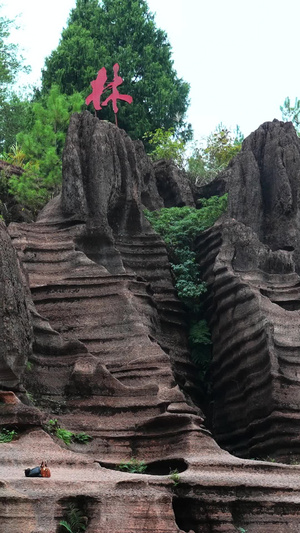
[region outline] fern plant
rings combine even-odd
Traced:
[[[62,528],[70,533],[80,533],[86,530],[87,524],[87,519],[78,508],[75,503],[71,503],[68,507],[66,514],[66,520],[61,520],[59,523]]]

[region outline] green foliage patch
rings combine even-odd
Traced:
[[[60,192],[62,177],[62,154],[70,117],[73,112],[81,110],[83,103],[82,97],[78,93],[68,96],[61,94],[57,85],[53,85],[48,95],[41,100],[32,104],[32,124],[29,130],[21,132],[17,135],[17,141],[8,154],[3,154],[3,158],[10,163],[22,167],[24,171],[21,176],[13,175],[8,179],[9,192],[23,205],[35,213],[44,206],[47,201]]]
[[[146,209],[145,214],[153,227],[163,238],[166,244],[172,253],[187,247],[192,248],[195,237],[204,230],[212,226],[214,223],[227,208],[227,195],[220,197],[214,196],[208,199],[202,198],[199,202],[199,209],[187,206],[181,207],[164,208],[160,210],[151,212]]]
[[[210,330],[208,326],[207,321],[203,318],[198,321],[196,316],[195,319],[191,321],[189,332],[189,341],[191,349],[191,357],[193,361],[198,367],[198,377],[201,383],[205,383],[205,379],[208,373],[211,357],[211,347],[212,343]],[[206,384],[206,390],[208,385]]]
[[[72,438],[73,442],[76,442],[82,444],[87,444],[92,438],[91,436],[83,432],[81,432],[74,434],[73,432]]]
[[[2,428],[0,432],[0,443],[7,443],[12,441],[17,435],[17,431],[10,429],[6,428]]]
[[[117,466],[118,470],[130,473],[140,473],[142,474],[146,472],[147,468],[147,466],[143,460],[140,461],[135,458],[132,458],[128,461],[123,461]]]
[[[291,102],[289,97],[287,97],[284,102],[283,106],[280,106],[280,110],[282,114],[282,120],[285,121],[291,121],[293,124],[297,132],[298,136],[299,136],[300,132],[300,101],[296,96],[294,106],[291,105]]]
[[[149,143],[149,155],[153,161],[161,160],[162,159],[173,160],[176,165],[180,168],[183,168],[184,164],[185,152],[185,147],[186,145],[183,139],[175,135],[174,129],[171,128],[167,130],[161,129],[163,128],[158,128],[155,132],[151,133],[147,133],[142,137]]]
[[[201,296],[206,292],[206,285],[201,280],[196,260],[196,254],[194,250],[194,240],[199,233],[213,225],[214,223],[225,210],[227,206],[227,195],[220,197],[212,197],[208,199],[201,199],[201,208],[197,209],[192,207],[180,207],[166,208],[156,211],[145,210],[145,216],[150,222],[155,231],[161,235],[167,247],[171,263],[171,267],[175,277],[175,286],[178,292],[179,298],[186,304],[188,308],[193,309],[200,303]]]
[[[200,208],[182,207],[164,208],[158,211],[145,211],[145,215],[153,227],[163,238],[168,251],[178,296],[187,308],[189,320],[189,337],[192,359],[198,367],[198,375],[203,394],[207,393],[208,385],[206,379],[209,367],[211,355],[211,335],[203,311],[203,296],[207,289],[205,282],[201,281],[194,244],[195,238],[203,231],[212,226],[226,209],[227,205],[227,195],[220,197],[212,197],[208,199],[201,199]]]
[[[65,444],[70,445],[73,441],[81,444],[87,444],[92,438],[91,436],[82,432],[76,434],[71,431],[64,428],[61,428],[59,423],[57,419],[51,419],[45,424],[44,428],[49,434],[54,435],[64,441]]]
[[[0,117],[0,149],[5,149],[13,142],[14,136],[21,126],[24,125],[24,119],[26,112],[27,103],[23,103],[17,95],[13,91],[13,84],[19,72],[23,71],[28,72],[30,69],[24,65],[23,59],[18,50],[18,46],[9,40],[11,30],[16,27],[14,20],[10,20],[5,17],[0,16],[0,106],[1,110]]]
[[[180,481],[180,475],[177,469],[175,469],[170,471],[170,475],[169,476],[172,481],[173,481],[174,485],[175,486],[179,485]]]
[[[238,126],[232,132],[222,124],[219,124],[214,132],[211,133],[206,139],[206,146],[202,147],[195,143],[191,156],[188,159],[188,165],[187,169],[190,179],[200,185],[204,184],[210,181],[221,171],[227,167],[229,163],[240,151],[244,137]]]

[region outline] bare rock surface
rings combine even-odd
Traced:
[[[185,205],[189,205],[194,206],[194,199],[190,181],[186,177],[184,171],[177,168],[173,161],[169,160],[161,160],[154,163],[155,177],[158,191],[164,203],[164,207],[181,207]]]
[[[12,533],[55,533],[71,502],[88,518],[86,533],[224,533],[243,528],[249,533],[298,533],[300,486],[298,467],[238,459],[219,447],[205,427],[202,412],[192,402],[195,370],[189,359],[185,326],[185,313],[175,294],[165,246],[143,217],[143,209],[194,202],[181,175],[172,168],[167,176],[170,189],[166,195],[140,143],[134,143],[116,127],[86,113],[72,117],[64,155],[64,178],[62,195],[48,204],[35,224],[12,224],[8,230],[27,275],[32,299],[26,299],[34,334],[33,352],[23,376],[23,384],[29,394],[31,414],[26,431],[12,414],[6,425],[16,425],[20,431],[18,439],[0,445],[0,531]],[[41,429],[44,417],[58,420],[61,426],[75,433],[83,432],[94,438],[86,444],[72,442],[69,446],[55,436],[50,436]],[[37,465],[42,460],[47,460],[52,474],[50,479],[24,478],[23,469]],[[133,458],[145,462],[148,468],[146,475],[118,471],[119,462]],[[21,392],[16,397],[3,393],[3,410],[25,408],[26,394]],[[264,244],[264,251],[255,261],[269,261],[289,252],[272,251]],[[212,247],[211,264],[216,256],[215,241]],[[221,262],[229,259],[230,252],[225,250]],[[234,222],[244,228],[246,237],[253,230]],[[214,276],[207,265],[209,280]],[[179,473],[169,474],[176,467]],[[204,239],[213,238],[208,232]]]
[[[296,533],[299,523],[299,467],[289,467],[285,465],[239,460],[213,446],[210,437],[203,438],[201,449],[187,459],[188,469],[179,474],[179,482],[175,485],[169,474],[162,475],[130,474],[102,467],[83,453],[75,453],[61,447],[42,431],[38,430],[24,435],[14,442],[1,445],[0,474],[0,514],[2,531],[53,533],[57,531],[58,521],[63,518],[70,502],[80,505],[88,517],[88,533],[111,531],[117,533],[156,532],[182,533],[186,531],[202,532],[207,530],[233,532],[244,525],[250,533],[276,531],[282,533],[286,531]],[[35,464],[32,458],[41,455],[41,450],[51,466],[51,478],[24,478],[22,469]]]
[[[214,343],[212,372],[213,392],[213,430],[219,443],[231,451],[245,457],[277,457],[290,461],[296,461],[300,455],[299,414],[300,384],[299,379],[300,316],[299,235],[300,142],[291,123],[273,122],[264,124],[244,141],[242,150],[222,176],[228,192],[228,213],[209,230],[199,237],[198,246],[203,274],[210,288],[208,304]]]
[[[31,347],[33,339],[32,332],[32,328],[26,298],[27,290],[24,286],[24,282],[17,256],[12,244],[4,223],[0,219],[0,388],[11,389],[17,389],[28,358],[31,352]]]

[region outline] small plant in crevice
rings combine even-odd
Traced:
[[[58,420],[56,419],[51,419],[44,425],[44,429],[50,434],[55,434],[57,430],[60,426]]]
[[[174,486],[180,485],[179,484],[181,480],[180,477],[180,475],[177,469],[173,469],[175,470],[171,470],[170,473],[169,477],[173,482]]]
[[[203,318],[197,321],[196,318],[191,318],[191,323],[189,331],[189,342],[191,353],[191,358],[197,367],[198,373],[197,372],[199,394],[202,398],[202,401],[210,392],[210,379],[209,375],[212,350],[212,343],[210,330],[208,326],[207,321]]]
[[[17,435],[18,434],[16,430],[10,429],[3,427],[0,431],[0,443],[7,443],[12,441]]]
[[[55,432],[55,436],[61,439],[65,444],[70,445],[72,441],[72,438],[73,434],[71,431],[58,427]]]
[[[87,444],[92,438],[91,436],[83,432],[78,432],[80,433],[74,433],[72,434],[72,438],[73,442],[79,443],[82,444]]]
[[[61,531],[67,531],[70,533],[79,533],[83,531],[86,531],[88,519],[77,506],[75,503],[70,503],[66,511],[65,520],[61,520],[59,523],[61,527]]]
[[[141,474],[145,473],[147,469],[147,464],[146,466],[145,461],[141,460],[141,461],[134,458],[132,458],[128,461],[122,461],[118,466],[117,464],[117,469],[124,472],[133,473],[141,473]]]
[[[268,456],[264,459],[263,460],[274,463],[278,462],[276,459],[276,458]]]
[[[33,394],[28,391],[26,391],[26,397],[30,403],[31,404],[35,405],[33,404],[35,404],[35,400],[33,396]]]
[[[247,530],[245,528],[241,527],[235,527],[236,531],[240,533],[247,533]]]
[[[300,465],[300,461],[298,457],[296,457],[290,456],[288,462],[289,465],[298,466]]]
[[[27,361],[26,366],[26,370],[28,371],[32,371],[33,369],[34,364],[30,361]]]
[[[54,435],[64,441],[65,445],[70,445],[73,441],[81,444],[87,444],[92,438],[91,436],[83,432],[78,433],[74,433],[71,431],[61,427],[57,419],[50,419],[44,426],[45,431],[52,435]]]
[[[277,461],[274,457],[268,456],[264,456],[266,457],[256,457],[252,460],[259,461],[275,463],[280,461]]]

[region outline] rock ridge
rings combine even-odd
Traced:
[[[209,288],[208,306],[214,342],[212,372],[214,406],[213,427],[218,442],[232,452],[245,457],[276,457],[287,460],[297,460],[299,452],[298,406],[300,394],[298,368],[300,312],[299,243],[299,211],[298,202],[300,182],[300,143],[292,124],[275,121],[264,124],[244,141],[241,152],[221,175],[228,194],[228,211],[224,217],[198,238],[199,261]]]
[[[298,467],[239,459],[220,449],[205,426],[202,413],[192,401],[195,369],[189,359],[184,310],[176,296],[165,246],[144,218],[142,210],[174,205],[193,205],[192,191],[184,177],[169,161],[152,166],[140,143],[134,143],[115,126],[84,113],[72,117],[64,154],[62,196],[52,200],[33,224],[10,224],[9,234],[27,277],[30,294],[24,289],[24,315],[28,320],[29,349],[21,354],[15,380],[10,382],[12,391],[3,393],[0,414],[3,420],[22,429],[18,440],[0,445],[0,527],[13,533],[55,533],[70,503],[75,504],[88,519],[87,533],[134,533],[233,532],[242,527],[250,533],[298,532],[300,487]],[[214,422],[226,446],[229,440],[240,438],[241,455],[250,449],[249,442],[263,437],[259,423],[266,426],[262,414],[275,419],[276,411],[269,409],[280,383],[276,349],[286,336],[278,315],[277,334],[274,338],[275,326],[267,314],[274,304],[271,300],[297,302],[297,277],[291,250],[273,250],[243,221],[233,220],[230,214],[199,238],[199,251],[202,267],[210,289],[208,301],[215,345],[214,374],[215,395],[224,396],[224,406],[218,403]],[[57,419],[61,426],[75,432],[85,432],[94,438],[85,445],[73,443],[69,446],[41,429],[45,417]],[[24,478],[22,470],[38,458],[48,460],[53,475],[49,480]],[[133,458],[149,465],[149,474],[126,473],[116,470],[117,463]],[[260,383],[251,382],[252,366],[240,361],[246,340],[246,351],[252,356]],[[233,371],[247,388],[239,394],[228,383]],[[240,418],[246,397],[248,404],[244,418],[257,426],[252,434]],[[26,432],[22,427],[18,409],[27,409]],[[173,465],[184,465],[177,476],[165,471]],[[7,255],[0,255],[3,272],[7,269]],[[4,227],[1,242],[11,243]],[[8,356],[1,353],[1,366],[7,365]],[[249,314],[245,336],[244,314]],[[231,340],[231,329],[236,325],[236,336]],[[255,407],[262,412],[261,418],[255,416]],[[226,419],[231,435],[224,426],[222,416]],[[18,390],[20,380],[27,392]],[[17,277],[21,288],[25,277]],[[272,439],[275,425],[267,434]]]

